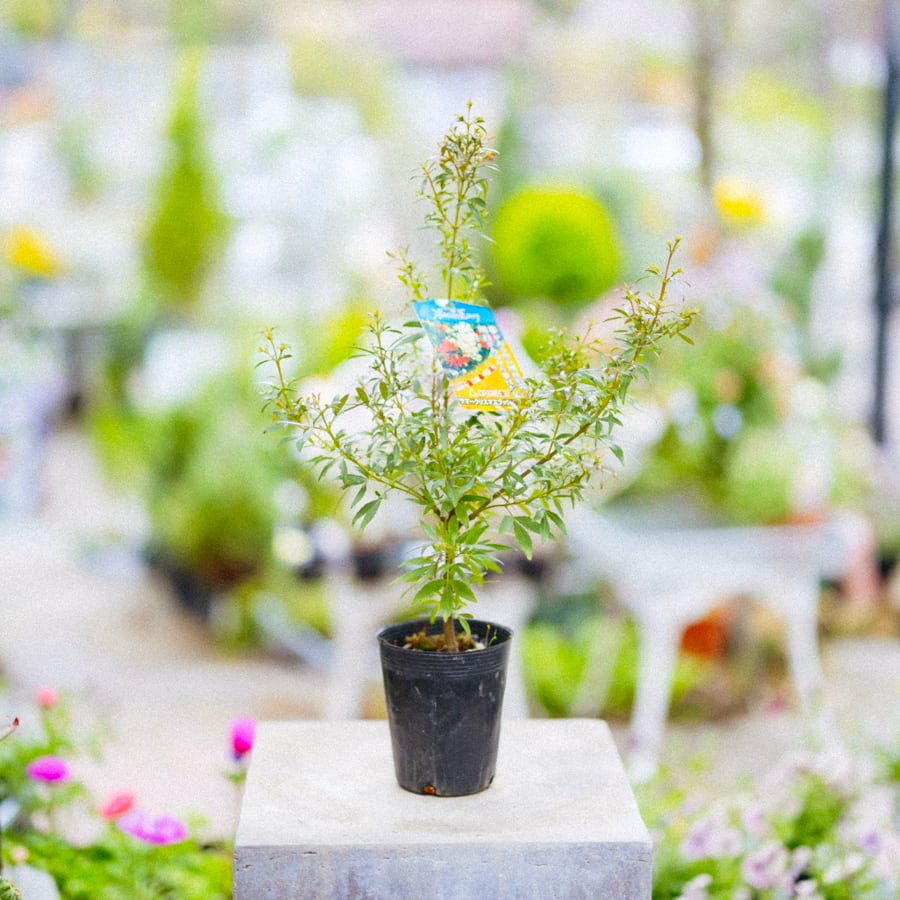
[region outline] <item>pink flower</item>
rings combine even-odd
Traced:
[[[135,795],[130,792],[118,792],[110,797],[104,805],[99,810],[99,814],[104,818],[111,820],[116,819],[133,808],[135,801]]]
[[[166,815],[154,817],[140,810],[131,809],[118,818],[117,825],[125,833],[144,842],[159,845],[167,845],[177,843],[185,839],[188,833],[186,826],[180,820]]]
[[[240,717],[233,720],[230,727],[231,742],[233,755],[236,760],[240,760],[245,755],[252,750],[255,733],[255,720],[248,717]]]
[[[26,766],[26,773],[30,779],[49,783],[66,781],[69,777],[69,769],[67,763],[61,758],[49,755],[36,758]]]
[[[53,709],[59,702],[59,693],[52,688],[44,686],[40,688],[36,691],[35,698],[38,705],[45,710]]]

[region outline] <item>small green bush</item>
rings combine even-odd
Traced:
[[[604,203],[576,190],[539,187],[530,187],[513,194],[496,212],[494,229],[493,261],[497,286],[507,299],[545,298],[565,306],[575,306],[597,297],[617,282],[620,264],[620,255],[612,218]]]

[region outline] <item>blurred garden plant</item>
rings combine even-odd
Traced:
[[[184,52],[176,86],[175,102],[168,133],[170,148],[168,160],[157,181],[152,209],[143,239],[142,253],[145,272],[151,289],[157,293],[156,302],[163,311],[184,314],[197,304],[207,279],[221,258],[228,229],[228,219],[219,202],[218,185],[205,145],[206,134],[198,100],[198,81],[202,59],[200,50]]]
[[[3,866],[27,866],[50,874],[65,900],[157,900],[161,897],[176,897],[180,900],[223,900],[231,896],[231,850],[224,842],[206,842],[193,835],[194,827],[179,818],[142,807],[133,793],[123,790],[97,804],[76,776],[77,759],[87,751],[98,752],[93,740],[76,735],[66,701],[53,691],[38,692],[35,715],[16,720],[17,738],[0,744],[0,802],[14,808],[15,815],[4,831],[0,857]],[[97,835],[87,842],[75,842],[66,836],[60,826],[63,809],[69,822],[74,814],[95,823]],[[16,897],[11,885],[0,877],[0,897]],[[2,735],[12,727],[0,729]]]
[[[695,332],[697,346],[688,355],[676,347],[654,364],[653,375],[638,396],[644,422],[655,424],[631,457],[634,464],[608,493],[635,502],[675,503],[699,513],[706,520],[745,524],[781,523],[825,515],[832,505],[864,503],[869,489],[867,470],[871,449],[859,424],[843,420],[830,401],[829,386],[840,365],[834,354],[815,349],[811,339],[812,287],[823,253],[821,236],[814,228],[800,235],[769,273],[746,263],[745,252],[733,246],[695,272],[691,285],[705,313]]]
[[[270,562],[272,536],[277,516],[273,495],[287,473],[259,428],[254,389],[246,378],[243,385],[231,370],[211,376],[204,385],[196,384],[193,395],[168,404],[147,407],[132,403],[95,412],[91,422],[100,455],[115,482],[127,485],[146,501],[151,526],[146,554],[183,589],[186,603],[204,607],[213,593],[226,590],[263,571]]]
[[[594,197],[573,189],[546,187],[529,187],[516,192],[497,209],[493,233],[492,256],[497,275],[497,286],[510,300],[544,298],[569,309],[593,300],[615,285],[619,274],[620,254],[612,217],[604,204]]]
[[[406,560],[403,578],[413,586],[413,601],[443,620],[445,649],[456,651],[455,622],[464,623],[486,573],[500,571],[498,554],[509,547],[499,540],[505,535],[529,557],[535,540],[547,540],[564,532],[564,507],[579,501],[596,474],[619,452],[614,434],[628,389],[667,338],[685,337],[693,313],[668,305],[668,294],[680,271],[672,263],[678,241],[673,241],[664,267],[649,270],[658,289],[643,294],[628,287],[617,315],[617,342],[612,348],[588,336],[557,331],[549,335],[535,377],[522,377],[505,408],[467,411],[460,406],[436,355],[427,355],[421,324],[412,320],[396,327],[374,314],[359,350],[369,366],[353,391],[332,397],[302,393],[289,374],[290,349],[268,332],[262,351],[272,376],[266,392],[267,406],[276,425],[297,443],[307,468],[335,481],[352,499],[357,527],[365,529],[388,497],[405,498],[417,511],[425,543],[418,554]],[[485,143],[486,128],[468,107],[440,142],[438,155],[422,166],[420,197],[427,202],[426,225],[436,231],[440,274],[439,292],[433,295],[424,272],[402,251],[397,254],[399,278],[412,302],[438,297],[481,305],[486,276],[479,262],[476,240],[484,231],[489,173],[497,153]]]
[[[679,790],[667,796],[664,780],[645,788],[638,801],[656,839],[653,900],[787,900],[800,897],[809,900],[888,900],[896,897],[900,884],[900,832],[897,827],[898,782],[895,773],[872,758],[855,757],[842,750],[796,754],[744,792],[699,804],[696,796]]]

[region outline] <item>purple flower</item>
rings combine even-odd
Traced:
[[[879,831],[872,829],[861,832],[858,836],[858,843],[863,852],[871,856],[877,855],[881,849],[884,843],[882,835]]]
[[[67,763],[59,757],[48,755],[39,757],[31,761],[26,767],[26,775],[33,780],[51,783],[66,781],[69,777],[69,768]]]
[[[130,810],[116,820],[118,827],[124,832],[144,842],[159,845],[167,845],[177,843],[185,839],[188,833],[186,826],[180,820],[166,815],[154,817],[140,810]]]
[[[693,825],[681,845],[680,852],[688,860],[733,857],[740,853],[742,844],[740,834],[733,828],[716,824],[708,820],[700,820]]]
[[[744,829],[751,835],[759,838],[766,834],[768,830],[768,824],[764,808],[759,803],[750,803],[741,810],[741,823]]]
[[[790,858],[788,851],[782,844],[776,841],[769,841],[754,853],[748,855],[743,861],[741,868],[741,873],[746,883],[757,890],[766,890],[780,886],[785,883]]]
[[[709,822],[702,820],[693,824],[681,845],[680,850],[682,856],[689,860],[708,858],[712,856],[714,826]]]
[[[233,756],[236,760],[240,760],[252,749],[255,735],[255,720],[248,717],[240,717],[233,720],[230,728],[230,732]]]

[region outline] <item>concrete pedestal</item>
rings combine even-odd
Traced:
[[[652,843],[606,724],[596,720],[508,720],[503,725],[496,778],[488,791],[462,798],[438,798],[407,793],[396,784],[386,721],[259,723],[235,841],[234,900],[427,900],[556,900],[650,900],[652,879]]]

